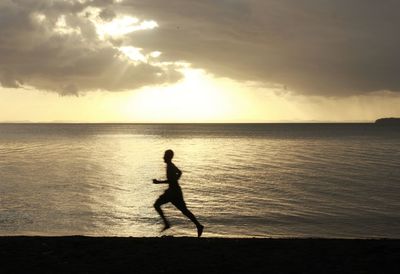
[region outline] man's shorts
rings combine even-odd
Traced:
[[[157,202],[161,204],[165,204],[169,202],[170,202],[179,209],[186,209],[186,206],[181,189],[180,188],[174,189],[170,189],[169,187],[157,200]]]

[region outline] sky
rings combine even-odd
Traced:
[[[0,122],[277,122],[307,122],[311,121],[336,122],[373,121],[379,117],[400,117],[400,38],[398,34],[400,1],[389,0],[158,0],[1,0],[0,6]]]

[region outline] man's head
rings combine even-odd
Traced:
[[[168,163],[169,161],[170,163],[174,155],[174,152],[170,149],[169,149],[165,151],[164,155],[163,159],[164,157],[164,162]]]

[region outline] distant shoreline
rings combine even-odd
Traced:
[[[81,273],[224,273],[389,273],[399,266],[398,259],[400,255],[400,240],[383,239],[379,240],[343,239],[284,239],[190,238],[175,238],[171,237],[159,238],[97,237],[70,236],[62,237],[31,237],[17,236],[15,237],[0,237],[0,242],[2,273]]]
[[[127,122],[0,122],[0,125],[12,124],[19,125],[274,125],[309,124],[373,124],[377,121],[360,121],[338,122],[333,121],[331,122],[309,121],[310,122],[304,121],[306,122],[241,122],[229,123],[223,122],[201,123],[190,123],[192,122],[184,123],[156,123],[148,122],[150,123],[142,122],[144,123],[131,122],[133,123]]]
[[[381,124],[400,125],[400,118],[396,118],[392,117],[390,118],[384,118],[378,119],[374,122],[377,124]]]

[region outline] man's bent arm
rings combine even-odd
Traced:
[[[153,179],[153,183],[156,184],[168,184],[168,180],[161,180]]]

